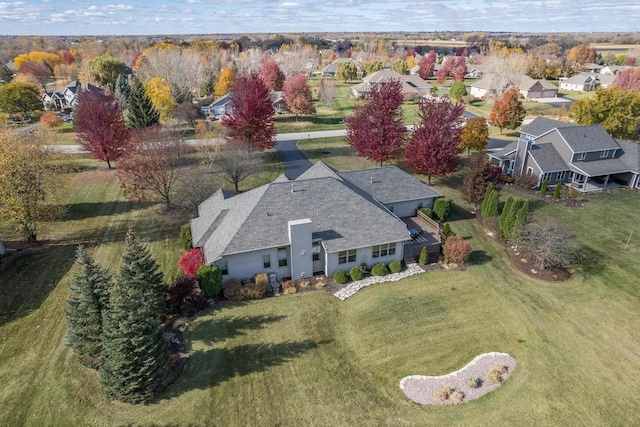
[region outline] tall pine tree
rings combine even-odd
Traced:
[[[128,403],[147,402],[152,398],[169,372],[170,356],[168,344],[163,338],[158,314],[162,274],[158,272],[158,266],[151,257],[146,247],[140,243],[135,233],[131,230],[127,233],[125,252],[122,259],[123,264],[116,282],[112,290],[108,309],[104,312],[103,331],[103,363],[100,368],[101,380],[109,397]],[[161,299],[164,305],[164,294]]]
[[[499,236],[503,238],[508,235],[507,228],[507,221],[508,216],[513,204],[516,203],[514,198],[511,196],[509,196],[506,201],[501,212],[498,223],[498,232]]]
[[[131,91],[131,88],[127,77],[121,74],[116,78],[115,91],[115,96],[119,107],[121,111],[126,110]]]
[[[520,237],[523,229],[527,222],[529,215],[529,201],[527,198],[523,203],[521,207],[519,208],[517,212],[513,229],[511,233],[511,238],[514,240]]]
[[[150,98],[146,92],[143,85],[138,78],[132,76],[130,86],[130,92],[125,119],[126,125],[129,130],[144,128],[159,124],[160,115],[158,111],[154,106]]]
[[[70,281],[70,294],[66,302],[66,319],[68,327],[67,342],[79,359],[80,363],[91,368],[97,368],[101,363],[101,352],[102,314],[108,302],[111,276],[107,269],[102,269],[88,253],[83,246],[79,246],[76,253],[76,263],[77,269]]]

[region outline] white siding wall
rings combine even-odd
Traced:
[[[357,249],[356,257],[356,261],[351,263],[347,262],[346,264],[338,264],[339,253],[328,253],[327,256],[326,272],[327,276],[331,276],[338,270],[343,270],[348,273],[351,268],[358,266],[362,263],[366,263],[370,267],[375,264],[381,262],[387,264],[396,260],[402,261],[403,257],[403,249],[404,247],[403,242],[396,242],[396,253],[391,256],[373,258],[373,248],[371,247],[361,248]]]
[[[401,218],[415,216],[419,204],[422,203],[422,207],[426,207],[430,208],[433,206],[434,198],[428,198],[426,199],[394,203],[384,205],[390,210],[397,216]]]
[[[487,90],[475,87],[472,86],[470,89],[470,95],[471,95],[477,98],[483,98],[488,92]]]
[[[285,267],[278,267],[277,248],[260,250],[251,252],[226,256],[212,264],[218,264],[226,261],[229,273],[223,277],[223,281],[233,278],[253,278],[256,274],[261,273],[275,272],[280,280],[283,277],[291,277],[291,273],[290,268],[291,264],[291,260],[289,248],[287,246],[288,258],[288,265]],[[270,255],[271,261],[271,268],[263,268],[263,255]]]

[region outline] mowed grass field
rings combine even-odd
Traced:
[[[104,399],[97,373],[81,367],[64,344],[65,325],[63,312],[74,248],[78,242],[85,242],[103,265],[117,268],[127,226],[135,225],[168,276],[177,275],[179,216],[166,214],[159,206],[132,204],[123,197],[115,174],[93,161],[81,160],[82,169],[74,179],[73,203],[68,220],[51,225],[49,232],[57,237],[57,244],[40,253],[16,258],[0,269],[1,310],[0,327],[0,425],[195,425],[254,426],[451,425],[634,425],[640,410],[640,320],[639,316],[640,238],[632,239],[629,251],[620,250],[631,230],[639,237],[640,195],[625,191],[586,197],[582,208],[567,208],[548,202],[531,203],[535,215],[550,215],[565,221],[591,256],[569,282],[548,284],[524,275],[511,266],[505,249],[486,236],[475,221],[456,208],[451,223],[453,230],[471,243],[474,251],[466,272],[433,271],[394,283],[371,286],[344,302],[322,291],[215,307],[196,318],[185,332],[191,358],[180,377],[150,405],[126,405]],[[460,368],[478,354],[490,351],[506,351],[518,359],[518,369],[500,389],[465,405],[425,408],[406,399],[399,388],[400,378],[411,374],[438,375]],[[345,152],[331,160],[336,168],[347,169],[370,166]],[[436,189],[455,198],[457,177],[434,181]]]

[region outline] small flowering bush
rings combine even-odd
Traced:
[[[185,253],[179,262],[180,267],[186,275],[193,277],[196,276],[198,268],[204,265],[205,261],[203,251],[199,248],[194,248]]]

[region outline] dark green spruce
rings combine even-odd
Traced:
[[[153,104],[139,79],[134,76],[130,82],[130,91],[125,118],[126,127],[130,130],[144,128],[159,124],[160,114]]]

